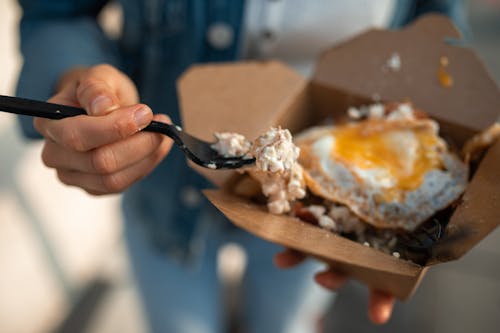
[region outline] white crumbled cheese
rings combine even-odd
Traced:
[[[304,184],[302,167],[297,163],[292,166],[290,171],[290,175],[289,180],[287,187],[288,192],[290,197],[299,198],[303,198],[306,194],[306,190]]]
[[[397,53],[393,53],[387,61],[385,66],[395,72],[399,71],[401,68],[402,63],[401,60],[400,55]]]
[[[293,143],[291,133],[286,129],[276,128],[272,128],[267,132],[258,138],[253,144],[251,150],[251,155],[256,158],[256,165],[258,169],[267,172],[288,172],[296,162],[300,153],[300,149]]]
[[[409,115],[413,115],[413,110],[412,106],[408,103],[400,103],[398,107],[398,111],[402,113],[402,114]]]
[[[291,183],[289,175],[281,173],[274,173],[266,172],[258,171],[250,171],[254,178],[256,178],[261,184],[263,193],[268,199],[268,210],[274,214],[280,214],[288,212],[291,210],[290,202],[304,197],[305,195],[305,189],[303,183],[295,184]]]
[[[387,120],[391,121],[398,120],[414,120],[415,118],[414,110],[411,105],[412,104],[406,103],[402,103],[398,105],[398,107],[387,116]]]
[[[298,147],[293,143],[291,134],[288,130],[279,128],[272,128],[255,140],[248,154],[256,159],[255,166],[246,170],[261,184],[263,193],[268,199],[268,208],[271,213],[278,214],[289,212],[291,209],[290,202],[302,198],[306,195],[305,182],[303,178],[303,169],[297,162],[300,151]]]
[[[279,128],[272,128],[261,136],[252,144],[242,135],[235,133],[227,132],[214,134],[217,140],[217,142],[211,146],[223,156],[242,156],[248,154],[256,158],[255,166],[245,169],[257,180],[261,183],[263,194],[268,197],[268,208],[271,213],[278,214],[289,212],[291,210],[290,201],[302,198],[306,195],[305,183],[303,179],[303,171],[301,166],[297,162],[300,151],[298,147],[293,143],[291,134],[288,130]],[[211,164],[206,166],[210,168],[215,168],[215,165]]]
[[[363,244],[364,246],[369,247],[370,247],[370,243],[365,241]]]
[[[229,132],[224,132],[220,133],[215,133],[214,135],[217,141],[211,147],[217,151],[220,155],[227,157],[238,156],[242,156],[246,154],[250,150],[251,144],[243,135],[235,133]]]
[[[322,205],[311,205],[306,207],[306,208],[318,221],[319,226],[332,231],[339,231],[338,228],[337,224],[332,217],[328,216],[326,207]]]
[[[348,219],[353,215],[347,207],[334,204],[332,204],[328,213],[328,215],[332,217],[335,220],[346,220]]]
[[[269,201],[267,205],[269,211],[274,214],[282,214],[286,212],[290,211],[291,208],[289,202],[286,200],[276,200],[274,201]]]
[[[326,210],[326,209],[324,206],[320,205],[311,205],[307,207],[307,210],[318,219],[325,214]]]
[[[369,118],[383,118],[385,114],[385,109],[384,105],[380,104],[381,103],[377,103],[368,106],[368,114]]]
[[[364,222],[363,222],[345,206],[332,203],[329,208],[328,215],[330,217],[334,220],[336,224],[338,229],[343,232],[352,233],[356,233],[358,236],[364,232],[366,226]]]
[[[323,215],[319,217],[318,222],[320,226],[326,229],[333,231],[337,231],[337,226],[333,219],[326,215]]]
[[[356,108],[351,106],[351,107],[348,108],[347,113],[350,118],[353,119],[357,120],[362,118],[363,115],[360,109]]]
[[[400,253],[398,252],[393,252],[392,255],[397,258],[400,258]]]
[[[396,108],[386,113],[386,107],[381,103],[375,103],[370,105],[364,105],[357,107],[349,107],[347,111],[348,116],[352,119],[357,120],[366,117],[369,119],[382,119],[384,118],[389,121],[406,120],[415,120],[415,112],[411,104],[412,103],[402,103],[398,104]]]

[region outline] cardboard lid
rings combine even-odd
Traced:
[[[260,135],[271,126],[275,125],[300,91],[304,89],[307,81],[297,73],[282,63],[272,61],[268,62],[257,62],[199,65],[191,67],[178,81],[178,89],[184,129],[192,135],[208,141],[214,141],[213,133],[230,131],[240,133],[252,140]],[[194,166],[198,171],[219,187],[234,173],[230,171],[216,171]]]
[[[484,66],[472,50],[447,43],[446,39],[457,39],[461,36],[448,18],[438,15],[426,15],[404,29],[399,31],[372,29],[322,53],[315,71],[313,83],[329,86],[367,98],[378,96],[385,101],[398,101],[409,99],[419,108],[425,111],[438,120],[460,125],[476,131],[483,129],[492,124],[498,118],[500,97],[496,84],[487,72]],[[446,69],[453,79],[453,85],[448,88],[442,86],[437,78],[441,56],[448,57],[449,63]],[[400,69],[396,71],[387,67],[387,60],[395,53],[399,54],[401,61]]]

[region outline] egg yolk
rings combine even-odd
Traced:
[[[439,144],[440,140],[434,132],[427,127],[401,128],[388,127],[384,122],[371,121],[367,123],[341,126],[333,130],[335,142],[332,152],[334,158],[339,159],[348,164],[361,169],[374,169],[383,170],[391,179],[391,188],[405,190],[413,190],[419,187],[425,175],[429,170],[441,167],[441,162],[436,148]]]

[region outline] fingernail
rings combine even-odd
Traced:
[[[134,120],[138,128],[142,129],[143,128],[148,125],[152,117],[151,113],[153,112],[147,107],[145,105],[137,110],[136,111],[134,115]]]
[[[384,323],[388,321],[390,318],[391,312],[391,308],[386,306],[381,309],[379,315],[379,321],[380,323]]]
[[[109,97],[102,95],[100,96],[99,96],[95,99],[94,100],[91,105],[91,110],[92,115],[100,115],[104,114],[111,109],[114,105],[113,101]]]

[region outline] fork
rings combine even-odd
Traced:
[[[253,158],[246,158],[245,156],[225,157],[212,148],[212,143],[201,140],[183,131],[181,127],[176,125],[153,121],[141,131],[143,131],[159,133],[170,137],[191,161],[203,167],[213,169],[234,169],[253,164],[256,160]],[[0,111],[22,115],[46,118],[51,119],[60,119],[87,114],[84,109],[75,107],[14,97],[0,95]]]

